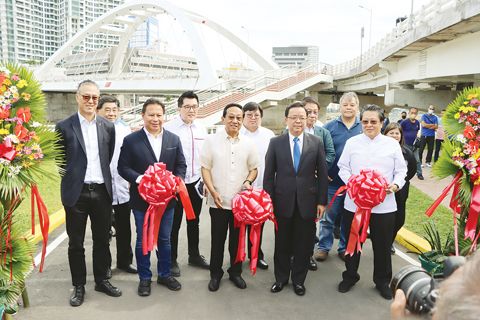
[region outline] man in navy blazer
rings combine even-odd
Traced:
[[[327,200],[327,192],[328,178],[324,147],[322,141],[319,137],[304,133],[307,116],[306,110],[302,102],[295,102],[285,109],[285,119],[289,132],[271,139],[266,155],[263,187],[268,192],[272,199],[274,212],[279,226],[275,236],[274,271],[276,280],[270,291],[275,293],[281,291],[291,277],[295,294],[300,296],[305,294],[304,280],[305,281],[314,240],[315,226],[315,219],[323,214]]]
[[[138,290],[139,296],[149,296],[151,291],[151,283],[152,273],[150,269],[150,253],[143,255],[142,250],[142,232],[145,213],[149,204],[140,197],[138,190],[138,185],[148,167],[158,162],[163,162],[166,166],[167,170],[171,171],[174,175],[184,179],[187,167],[180,140],[178,136],[162,128],[164,120],[165,107],[159,100],[151,98],[143,103],[142,114],[144,128],[125,137],[120,153],[118,165],[118,171],[121,176],[130,183],[130,203],[135,219],[137,237],[135,251],[138,274],[140,279]],[[171,274],[171,250],[170,237],[173,221],[173,217],[176,200],[172,199],[169,203],[162,217],[158,238],[156,255],[158,260],[157,267],[158,276],[157,283],[164,285],[171,290],[177,291],[181,289],[181,285]]]
[[[115,130],[113,124],[101,117],[96,115],[96,109],[99,97],[99,89],[96,83],[90,80],[85,80],[79,84],[76,95],[76,99],[78,106],[78,112],[57,124],[56,129],[60,136],[59,144],[63,150],[65,158],[64,171],[61,182],[61,198],[66,214],[66,229],[69,237],[68,254],[70,268],[74,290],[69,302],[73,306],[80,306],[84,299],[86,279],[86,267],[84,249],[84,239],[87,220],[90,215],[93,244],[93,270],[95,282],[95,290],[117,297],[121,295],[121,291],[112,285],[107,279],[107,269],[109,269],[109,233],[111,224],[112,200],[112,194],[111,175],[109,165],[113,154],[115,142]]]

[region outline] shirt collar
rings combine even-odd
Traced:
[[[302,134],[298,136],[299,142],[301,143],[303,141],[304,133],[303,131]],[[296,137],[294,136],[289,132],[288,133],[289,137],[289,141],[294,141],[292,140]]]
[[[176,122],[174,122],[177,127],[181,127],[183,126],[188,127],[192,127],[192,128],[196,127],[195,122],[194,120],[191,124],[187,124],[182,120],[180,115],[179,115],[172,120]]]
[[[89,124],[96,123],[96,114],[95,114],[93,119],[91,120],[93,121],[88,121],[85,117],[80,114],[80,112],[77,112],[79,119],[80,123],[85,123]]]
[[[228,135],[225,128],[226,127],[222,128],[222,130],[220,130],[220,133],[224,139],[226,139],[230,141],[233,139],[233,141],[235,141],[240,140],[241,136],[240,131],[236,138],[233,138]]]
[[[360,122],[359,117],[355,116],[355,121],[353,126],[352,127],[356,126],[356,125],[360,124]],[[341,123],[344,124],[340,115],[336,120],[336,121]]]
[[[158,139],[162,137],[163,137],[164,129],[163,131],[163,127],[160,133],[157,137],[153,136],[152,134],[148,132],[148,130],[144,127],[143,129],[147,136],[147,137],[151,137],[153,139]]]

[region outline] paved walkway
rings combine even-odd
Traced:
[[[42,319],[56,320],[65,319],[87,320],[98,319],[206,319],[324,319],[389,319],[389,302],[379,296],[372,281],[373,260],[370,242],[366,243],[359,272],[362,280],[348,293],[343,294],[336,291],[345,264],[333,254],[326,262],[319,263],[319,269],[314,272],[309,272],[306,283],[307,294],[302,298],[295,295],[290,284],[281,293],[275,294],[270,293],[270,287],[274,281],[273,270],[273,226],[269,221],[265,231],[263,246],[270,268],[266,271],[258,270],[256,276],[251,276],[245,263],[243,275],[248,286],[245,290],[237,289],[225,276],[217,293],[210,293],[207,288],[209,277],[208,271],[196,269],[187,265],[186,248],[186,236],[180,238],[179,259],[182,275],[179,279],[183,286],[180,292],[172,292],[156,283],[152,283],[152,296],[145,298],[139,297],[136,292],[138,283],[137,275],[132,275],[113,270],[113,283],[122,289],[123,295],[119,298],[112,298],[93,290],[94,286],[91,263],[91,237],[88,231],[86,238],[86,251],[88,275],[86,290],[86,299],[82,307],[74,308],[69,306],[68,299],[71,292],[71,283],[67,257],[67,247],[68,241],[64,240],[47,258],[44,272],[40,275],[36,270],[27,281],[31,307],[22,309],[13,319],[31,320]],[[201,252],[208,257],[210,245],[210,217],[204,207],[201,229]],[[392,256],[394,273],[408,263],[398,255]],[[63,225],[51,235],[50,243],[65,231]],[[185,223],[180,232],[185,235]],[[116,248],[112,242],[112,257]]]
[[[435,177],[433,177],[431,171],[433,169],[426,167],[422,168],[423,174],[425,178],[424,180],[419,180],[416,176],[411,180],[411,184],[422,191],[427,194],[434,199],[437,199],[449,182],[450,183],[453,179],[453,177],[449,177],[441,180]],[[442,202],[444,206],[448,207],[451,196],[451,192],[450,195],[445,198]]]

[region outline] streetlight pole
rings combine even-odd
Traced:
[[[362,5],[359,5],[359,7],[368,11],[369,11],[369,41],[368,45],[370,49],[371,46],[371,42],[372,30],[372,8],[366,7]],[[413,3],[413,0],[412,1]]]
[[[361,36],[360,55],[359,68],[358,72],[361,72],[362,68],[363,52],[363,44],[364,32],[364,28],[362,25],[361,30]]]

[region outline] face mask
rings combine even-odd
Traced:
[[[401,117],[402,119],[406,119],[406,115],[402,115]]]
[[[428,112],[429,114],[433,114],[434,112],[434,110],[429,109]]]
[[[410,113],[409,118],[412,120],[416,119],[416,114],[411,114]]]

